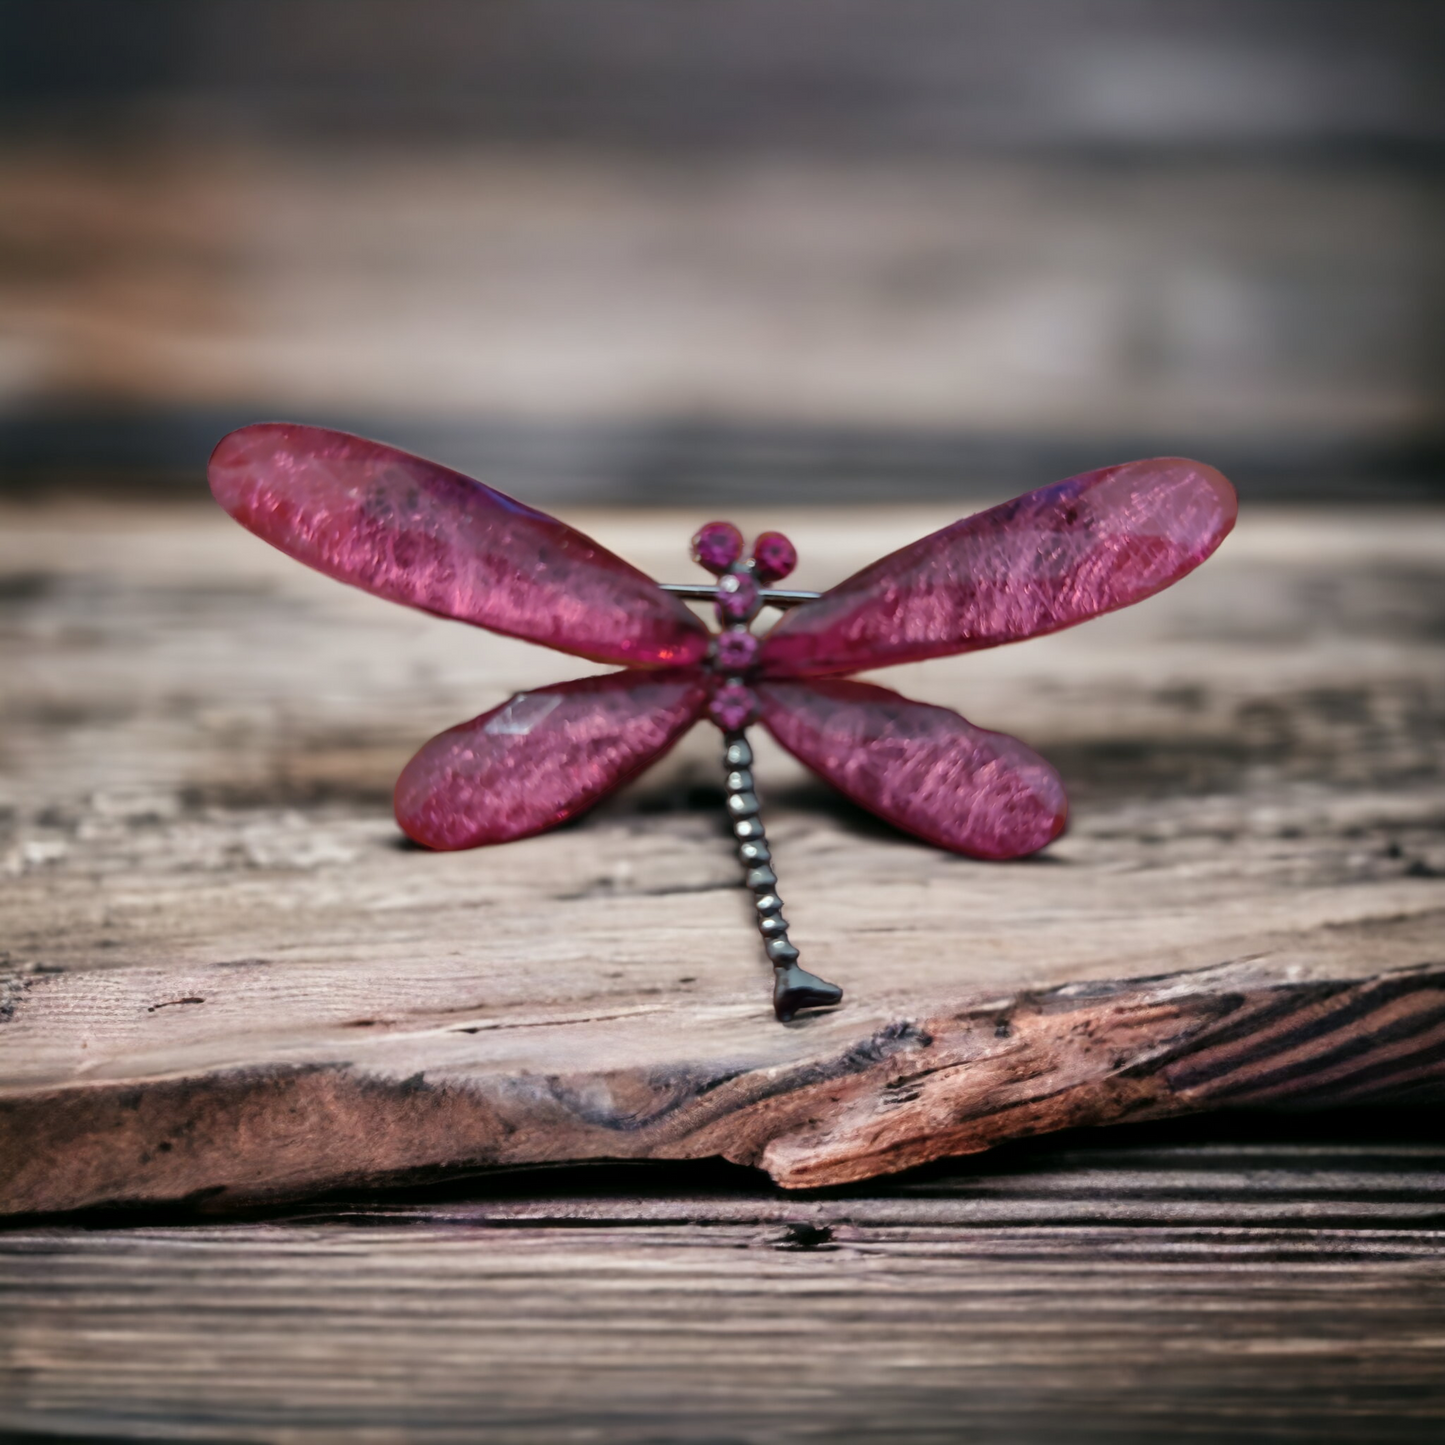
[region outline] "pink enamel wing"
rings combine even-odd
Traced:
[[[716,580],[705,584],[660,585],[572,527],[449,468],[344,432],[302,425],[258,424],[230,433],[213,452],[208,477],[216,500],[241,524],[286,554],[332,577],[394,601],[622,669],[529,691],[428,741],[403,770],[395,791],[396,818],[409,837],[432,849],[465,849],[534,836],[579,815],[662,756],[705,715],[723,731],[727,810],[774,978],[774,1012],[785,1021],[801,1009],[838,1003],[842,990],[803,969],[789,936],[753,779],[747,725],[759,721],[784,748],[852,800],[926,843],[984,860],[1014,859],[1040,850],[1064,830],[1068,805],[1060,777],[1044,759],[1010,736],[976,727],[956,713],[849,677],[857,671],[971,651],[1056,631],[1145,599],[1179,580],[1211,555],[1235,523],[1237,501],[1228,480],[1206,465],[1173,457],[1133,462],[1081,474],[959,521],[888,555],[820,594],[778,589],[797,559],[786,537],[764,532],[748,553],[735,526],[714,521],[696,533],[691,554]],[[713,634],[684,602],[711,600],[721,628]],[[767,605],[786,611],[761,637],[751,625]]]

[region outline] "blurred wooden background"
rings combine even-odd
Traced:
[[[410,445],[541,500],[669,502],[737,495],[829,502],[1011,491],[1127,456],[1207,453],[1252,496],[1438,496],[1442,441],[1441,10],[1406,0],[1201,0],[1154,8],[1123,0],[907,1],[885,7],[834,0],[496,4],[240,0],[120,7],[102,0],[7,1],[0,10],[0,460],[11,485],[194,482],[211,439],[262,415],[332,422]]]

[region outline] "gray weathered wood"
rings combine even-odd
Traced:
[[[1047,1129],[1235,1104],[1404,1096],[1445,1074],[1441,605],[1445,533],[1440,516],[1256,515],[1205,570],[1144,607],[1026,646],[886,673],[882,680],[1023,736],[1062,764],[1076,794],[1073,832],[1039,861],[1001,867],[948,857],[872,825],[767,748],[758,767],[796,937],[808,962],[849,990],[844,1010],[778,1027],[714,805],[716,734],[700,728],[668,762],[579,828],[484,853],[437,856],[401,849],[384,801],[394,773],[420,739],[528,685],[585,671],[573,661],[390,607],[310,575],[200,508],[115,512],[53,506],[4,513],[3,878],[0,944],[9,954],[0,1082],[4,1209],[46,1211],[120,1200],[244,1202],[497,1164],[598,1157],[723,1157],[761,1166],[788,1186],[840,1183]],[[800,544],[799,587],[819,586],[947,517],[902,511],[769,515]],[[681,580],[691,516],[580,518],[655,576]]]

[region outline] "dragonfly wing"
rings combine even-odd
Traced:
[[[1037,851],[1064,831],[1068,802],[1056,771],[1042,758],[1010,735],[979,729],[949,709],[915,702],[884,688],[850,680],[830,679],[808,682],[783,680],[758,684],[761,720],[783,747],[857,803],[891,823],[943,848],[984,859],[1011,859]]]
[[[700,669],[634,670],[566,682],[515,695],[502,706],[431,738],[409,762],[397,782],[394,799],[397,821],[408,836],[430,848],[450,850],[500,843],[546,831],[581,813],[664,754],[701,715],[707,703],[705,676]]]
[[[683,666],[702,660],[708,645],[708,630],[683,604],[642,573],[573,528],[455,471],[379,443],[322,427],[269,423],[244,427],[222,439],[211,459],[208,477],[217,502],[244,526],[284,552],[328,575],[394,601],[603,662],[637,666]]]
[[[834,674],[974,650],[1058,630],[1142,600],[1179,580],[1208,557],[1233,527],[1237,508],[1234,490],[1220,472],[1191,460],[1164,458],[1130,463],[1083,474],[972,516],[892,553],[785,616],[765,639],[761,660],[770,676],[813,676]]]

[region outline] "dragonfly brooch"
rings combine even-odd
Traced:
[[[534,836],[579,815],[665,754],[696,721],[708,716],[723,733],[726,808],[774,979],[773,1006],[778,1019],[840,1002],[843,990],[802,968],[784,918],[775,865],[760,814],[747,727],[759,721],[782,747],[856,803],[935,846],[982,859],[1012,859],[1038,851],[1064,830],[1068,804],[1058,773],[1016,738],[979,728],[953,712],[847,676],[858,671],[987,648],[1059,630],[1150,597],[1190,572],[1215,550],[1236,521],[1236,497],[1227,479],[1209,466],[1175,457],[1138,461],[1087,472],[966,518],[890,554],[820,594],[778,588],[797,563],[793,545],[778,532],[762,533],[748,550],[735,526],[709,522],[692,539],[692,556],[715,581],[661,585],[569,525],[453,470],[386,445],[327,428],[267,423],[237,429],[219,442],[208,468],[213,496],[243,526],[298,561],[377,596],[624,669],[531,690],[428,741],[405,767],[394,790],[396,819],[409,837],[430,849],[464,849]],[[712,602],[721,629],[713,634],[686,601]],[[765,606],[786,611],[763,636],[751,625]]]

